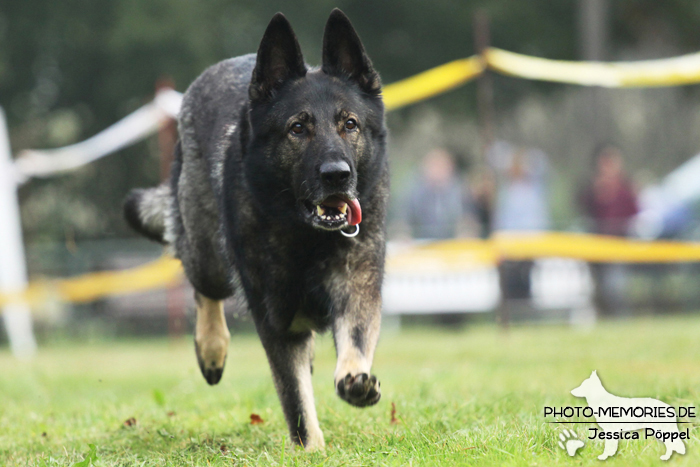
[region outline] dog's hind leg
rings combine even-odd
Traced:
[[[277,334],[262,323],[257,327],[269,361],[275,385],[284,413],[292,441],[308,450],[322,449],[325,445],[323,434],[320,428],[315,407],[311,374],[311,366],[314,350],[314,332],[309,332],[289,335]]]
[[[205,380],[211,385],[217,384],[220,380],[223,372],[230,340],[230,333],[227,326],[224,314],[223,301],[211,299],[195,291],[196,311],[195,340],[195,349],[199,365]]]
[[[340,398],[357,407],[363,407],[376,404],[380,399],[381,395],[379,382],[375,376],[370,373],[374,354],[378,339],[381,319],[381,303],[378,295],[369,297],[367,293],[359,293],[350,296],[348,306],[344,312],[337,314],[334,320],[333,331],[337,354],[337,363],[334,377],[336,392]]]

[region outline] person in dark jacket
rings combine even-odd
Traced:
[[[584,187],[580,195],[581,207],[589,222],[593,233],[623,237],[628,235],[633,220],[639,210],[637,196],[624,170],[622,153],[617,147],[608,144],[598,147],[595,152],[596,160],[595,171],[592,178]],[[625,290],[627,279],[627,270],[624,264],[591,264],[595,287],[595,301],[597,307],[603,315],[627,315],[628,309],[625,298]]]
[[[627,236],[631,221],[638,212],[637,196],[633,189],[632,185],[624,171],[622,155],[619,149],[610,145],[606,145],[599,148],[596,155],[596,170],[592,179],[583,189],[581,195],[582,209],[593,225],[593,231],[598,234],[620,236]]]

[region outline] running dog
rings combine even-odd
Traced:
[[[334,381],[337,396],[358,408],[376,404],[380,398],[380,384],[370,372],[380,327],[381,291],[385,254],[385,220],[389,187],[384,110],[380,79],[349,19],[337,8],[330,15],[324,31],[321,67],[309,68],[305,63],[295,34],[286,18],[278,13],[271,19],[256,53],[225,60],[206,70],[186,91],[179,117],[178,136],[170,183],[156,188],[132,190],[125,202],[125,218],[136,231],[169,247],[181,262],[196,292],[195,352],[203,375],[209,384],[217,384],[222,376],[230,338],[223,310],[224,299],[243,292],[268,359],[292,440],[310,450],[324,447],[324,441],[315,410],[311,377],[315,332],[332,329],[337,353]]]

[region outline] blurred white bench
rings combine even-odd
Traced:
[[[383,288],[383,299],[384,313],[390,315],[452,313],[479,313],[494,311],[502,301],[497,267],[471,260],[466,256],[457,260],[438,255],[432,256],[428,253],[421,253],[415,261],[401,262],[398,266],[391,263],[391,256],[403,253],[409,247],[399,247],[390,245],[388,251],[390,260]],[[531,273],[531,303],[534,308],[545,310],[552,309],[575,310],[591,306],[593,290],[593,280],[587,263],[576,260],[557,258],[535,260]]]

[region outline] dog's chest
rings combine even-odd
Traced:
[[[292,235],[283,239],[276,235],[266,235],[262,228],[257,235],[246,235],[238,240],[236,267],[247,282],[244,286],[253,313],[259,312],[267,314],[279,330],[290,330],[294,332],[302,332],[308,330],[325,330],[329,325],[334,313],[343,310],[348,300],[349,287],[347,261],[344,257],[348,253],[328,244],[309,242],[299,242]]]

